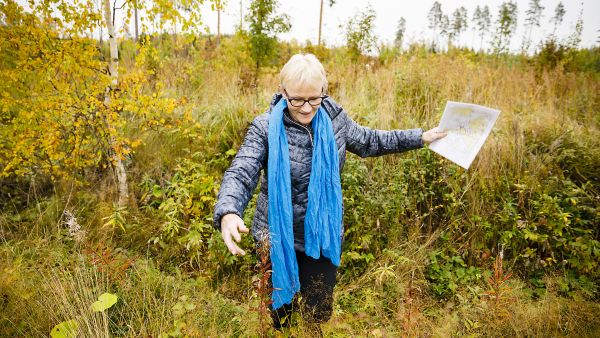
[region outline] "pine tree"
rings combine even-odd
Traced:
[[[445,37],[449,45],[450,37],[449,39],[450,31],[450,24],[448,16],[449,15],[443,14],[442,15],[440,23],[440,36]]]
[[[540,0],[530,0],[529,4],[529,8],[526,13],[525,25],[528,29],[527,35],[523,38],[522,51],[527,54],[531,45],[531,39],[532,31],[534,27],[540,27],[540,22],[543,15],[542,15],[544,7],[540,5]]]
[[[511,38],[517,27],[517,17],[518,13],[517,4],[512,1],[507,1],[500,6],[498,16],[496,23],[497,26],[496,33],[492,42],[494,53],[498,54],[501,53],[508,52]]]
[[[467,22],[468,18],[468,14],[467,9],[461,6],[453,12],[449,35],[449,44],[454,43],[455,39],[459,40],[461,34],[469,27]]]
[[[555,39],[556,33],[556,31],[558,27],[562,22],[566,13],[566,11],[562,2],[559,2],[556,7],[554,16],[551,18],[550,22],[554,24],[553,32],[552,35],[553,39]]]
[[[436,33],[443,23],[443,18],[444,14],[441,8],[441,4],[437,1],[435,1],[432,6],[428,14],[429,28],[433,30],[432,43],[432,50],[436,49],[437,42],[437,38]]]
[[[570,48],[574,49],[578,48],[580,43],[581,43],[581,38],[583,30],[583,9],[582,9],[579,14],[578,18],[576,22],[575,29],[569,36],[567,40],[567,46]]]
[[[489,11],[489,7],[487,5],[482,8],[477,7],[473,17],[474,24],[474,28],[479,32],[480,40],[480,46],[479,50],[481,51],[483,47],[483,40],[486,34],[489,30],[491,25],[491,16]]]
[[[406,21],[404,17],[400,17],[398,24],[395,38],[394,43],[396,48],[400,50],[402,49],[402,45],[404,40],[404,36],[406,29]]]

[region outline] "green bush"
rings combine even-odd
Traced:
[[[158,209],[164,219],[161,233],[150,241],[156,244],[161,243],[165,246],[176,243],[184,248],[190,258],[199,259],[207,254],[209,239],[213,236],[212,213],[218,189],[217,178],[207,173],[206,164],[199,158],[202,154],[196,153],[189,158],[179,160],[171,178],[162,182],[158,182],[148,177],[143,181],[142,186],[144,193],[141,198],[144,206]]]
[[[456,255],[450,256],[442,250],[435,250],[429,256],[429,261],[426,270],[426,278],[431,284],[431,288],[435,296],[443,299],[447,299],[455,294],[460,288],[464,288],[468,285],[481,279],[482,275],[482,271],[478,268],[473,266],[468,266],[460,255]]]

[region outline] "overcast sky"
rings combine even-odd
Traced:
[[[350,17],[363,10],[370,4],[376,13],[375,32],[380,42],[392,43],[400,17],[406,18],[406,27],[405,42],[431,40],[432,32],[427,28],[428,24],[427,16],[434,0],[421,1],[417,0],[337,0],[333,7],[328,6],[329,0],[325,0],[322,38],[327,45],[344,45],[344,31],[343,27]],[[279,37],[284,40],[297,39],[300,43],[309,40],[316,44],[318,31],[320,0],[279,0],[279,13],[286,13],[291,17],[292,31]],[[600,0],[563,0],[566,12],[563,22],[557,31],[558,37],[565,38],[573,32],[578,15],[583,10],[584,26],[581,47],[595,46],[600,36]],[[468,11],[468,16],[470,21],[477,5],[488,5],[494,22],[502,0],[440,0],[443,12],[450,16],[457,7],[464,6]],[[545,7],[541,21],[542,27],[534,29],[532,38],[535,44],[554,30],[550,20],[554,13],[558,0],[541,0],[541,5]],[[240,16],[240,0],[226,0],[226,6],[221,18],[221,29],[223,33],[233,33],[235,25],[239,24]],[[529,0],[517,0],[518,12],[518,29],[512,40],[512,50],[518,50],[525,32],[524,23]],[[217,14],[211,11],[209,6],[203,12],[204,22],[212,32],[216,32]],[[473,34],[470,28],[461,37],[461,45],[470,45],[474,39],[475,48],[479,48],[479,38],[473,39]],[[251,0],[241,0],[244,16]]]

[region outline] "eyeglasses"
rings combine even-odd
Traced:
[[[324,99],[328,97],[327,95],[323,95],[318,97],[310,98],[306,100],[301,98],[295,98],[289,97],[289,96],[286,90],[285,89],[283,90],[291,106],[296,107],[296,108],[304,106],[304,105],[307,101],[312,107],[316,107],[320,105]]]

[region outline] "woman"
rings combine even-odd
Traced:
[[[262,181],[252,228],[252,234],[257,243],[269,244],[272,267],[272,311],[275,327],[280,327],[280,317],[290,312],[294,296],[299,292],[302,296],[301,306],[303,317],[310,323],[326,322],[331,315],[337,268],[340,264],[341,246],[343,233],[340,173],[344,165],[346,150],[363,157],[397,153],[418,148],[446,135],[434,129],[424,132],[420,129],[384,131],[366,128],[355,123],[337,103],[326,95],[327,83],[324,68],[313,54],[298,54],[293,56],[281,70],[279,92],[273,97],[269,110],[254,119],[234,160],[224,175],[214,213],[215,226],[221,230],[225,244],[233,255],[245,255],[235,242],[241,241],[240,233],[249,233],[241,218],[259,179],[261,169],[265,170]]]

